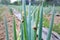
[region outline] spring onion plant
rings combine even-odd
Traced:
[[[40,18],[39,29],[38,40],[42,40],[42,31],[43,19],[43,3],[42,1],[42,5],[40,9]]]
[[[29,1],[29,13],[28,13],[28,18],[27,18],[27,16],[26,16],[26,6],[25,6],[25,0],[22,1],[22,6],[23,6],[24,16],[23,16],[23,24],[24,26],[23,26],[23,30],[24,30],[24,38],[25,40],[32,40],[33,39],[33,40],[36,40],[37,30],[35,30],[33,31],[33,29],[31,25],[31,21],[33,20],[31,18],[33,18],[33,16],[35,16],[35,15],[31,16],[33,13],[31,14],[31,1]],[[43,3],[41,9],[39,8],[40,11],[40,18],[41,20],[40,20],[40,27],[39,27],[40,29],[39,29],[40,31],[39,31],[39,40],[41,40],[41,36],[42,36],[41,34],[42,34]],[[36,24],[35,25],[36,25],[36,27],[38,27],[38,23],[39,21],[38,20],[39,20],[39,10],[37,15]],[[28,19],[28,21],[25,20]],[[28,28],[28,31],[27,31],[27,28]],[[33,31],[32,34],[31,31]],[[27,25],[29,26],[27,27]],[[34,34],[33,33],[34,32]],[[34,13],[35,14],[35,13]],[[28,23],[28,24],[27,23]],[[35,29],[35,28],[34,29]],[[36,28],[37,29],[37,28]],[[26,35],[27,34],[27,35]],[[33,34],[33,35],[32,35]],[[34,36],[33,35],[34,35]],[[33,36],[33,37],[32,37]]]
[[[28,36],[27,25],[27,21],[26,17],[27,19],[26,14],[26,4],[25,0],[22,0],[22,5],[24,13],[23,16],[23,22],[24,28],[23,26],[24,32],[24,40],[28,40]]]
[[[31,40],[31,0],[29,0],[29,8],[28,19],[28,35],[29,39],[27,40]]]
[[[53,10],[52,15],[50,24],[49,28],[50,27],[48,32],[47,39],[45,40],[50,40],[52,31],[54,20],[54,16],[55,12],[54,8],[55,9],[53,5],[53,9],[52,12]]]
[[[7,19],[5,15],[4,19],[4,23],[6,32],[6,40],[9,40],[9,35],[8,28]]]
[[[33,19],[35,23],[34,26],[35,24],[34,31],[34,38],[35,36],[34,40],[36,40],[37,36],[37,32],[39,20],[39,16],[40,6],[39,6],[34,16],[37,16],[33,18],[35,19]]]
[[[13,18],[13,28],[14,36],[14,40],[17,40],[16,29],[16,22],[14,16]]]
[[[9,8],[11,15],[13,15],[13,11],[9,6]]]
[[[21,36],[21,40],[24,40],[24,34],[23,27],[23,23],[21,23],[20,26]]]

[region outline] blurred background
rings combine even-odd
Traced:
[[[5,4],[16,5],[22,5],[22,0],[0,0],[1,5],[2,4]],[[60,0],[43,0],[44,2],[44,6],[46,6],[54,4],[57,6],[60,6]],[[31,0],[31,4],[34,5],[38,5],[42,2],[39,0]],[[29,3],[29,0],[26,0],[26,5],[30,4]],[[19,4],[18,3],[19,1]]]

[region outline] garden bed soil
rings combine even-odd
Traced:
[[[6,16],[8,22],[7,23],[8,25],[9,37],[10,40],[13,40],[13,16],[15,17],[17,30],[19,31],[20,29],[20,20],[17,19],[14,15],[11,15],[7,13]],[[7,32],[5,30],[4,21],[1,21],[0,24],[0,40],[6,40],[6,36],[5,32]]]

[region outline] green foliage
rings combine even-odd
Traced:
[[[2,16],[0,16],[0,23],[3,19]]]
[[[20,35],[21,40],[24,40],[24,32],[23,28],[23,24],[22,21],[20,25],[21,37]]]
[[[45,17],[43,17],[43,26],[47,28],[49,28],[49,22],[47,18]]]
[[[17,40],[16,29],[16,25],[15,18],[13,18],[13,28],[14,34],[13,32],[14,36],[14,40]]]
[[[58,25],[54,24],[53,29],[53,31],[58,32],[56,33],[60,34],[60,22]]]
[[[49,29],[46,40],[50,40],[51,38],[52,28],[53,30],[54,19],[55,9],[53,5],[53,11],[52,9],[53,13],[51,19],[50,26],[49,24]]]
[[[5,7],[1,6],[0,7],[0,22],[3,21],[4,13],[5,9],[6,11]]]
[[[1,4],[5,4],[6,5],[10,4],[10,0],[1,0]]]
[[[28,34],[29,40],[31,40],[31,36],[32,38],[31,33],[31,14],[32,14],[30,10],[31,10],[31,3],[29,1],[29,7],[28,18],[29,16],[28,21],[28,31],[29,29]]]
[[[27,32],[28,34],[27,27],[27,20],[26,16],[27,18],[26,11],[26,4],[25,0],[22,0],[23,3],[22,4],[24,13],[23,16],[24,14],[23,19],[24,22],[23,23],[24,28],[23,26],[24,36],[24,40],[28,40],[28,36]]]
[[[42,40],[42,32],[43,20],[43,3],[42,1],[42,5],[40,9],[40,18],[39,23],[40,21],[39,25],[39,29],[38,40]]]
[[[13,15],[13,10],[10,8],[9,7],[10,14]]]
[[[4,18],[4,22],[6,34],[6,40],[10,40],[9,39],[8,27],[6,16]]]

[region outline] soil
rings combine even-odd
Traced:
[[[55,14],[54,20],[54,24],[56,24],[56,25],[60,23],[60,15],[58,13],[56,16]],[[45,16],[48,20],[49,22],[51,20],[51,16],[53,15],[45,15]]]
[[[17,19],[14,15],[11,15],[7,13],[6,15],[5,13],[5,15],[7,19],[8,24],[7,22],[8,25],[9,37],[10,40],[13,40],[13,16],[15,17],[16,23],[16,27],[19,32],[20,28],[20,20]],[[7,32],[5,30],[4,21],[1,21],[0,24],[0,40],[6,40],[6,36],[5,32]],[[18,34],[18,33],[17,32],[17,34]]]

